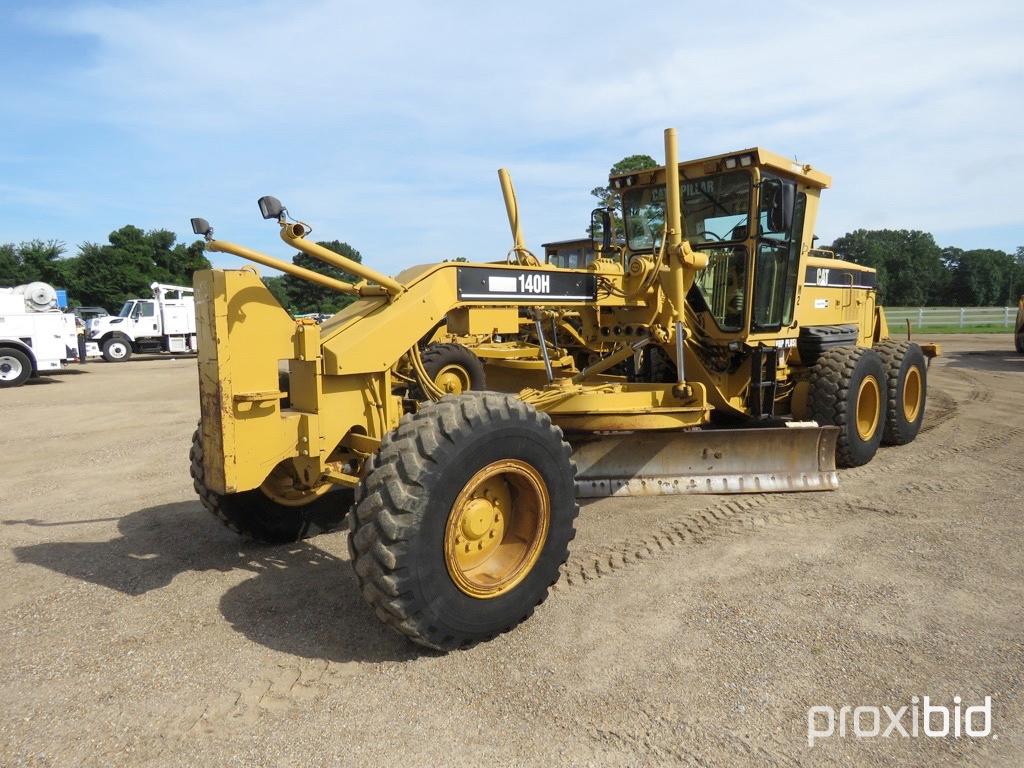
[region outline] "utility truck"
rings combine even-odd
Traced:
[[[193,353],[197,350],[195,310],[192,288],[153,282],[151,286],[152,298],[132,298],[125,301],[117,316],[98,317],[89,321],[87,351],[88,355],[101,355],[107,362],[121,362],[129,359],[133,353],[155,352],[178,353]]]
[[[35,282],[11,288],[0,288],[0,388],[15,387],[44,372],[57,371],[70,360],[77,358],[77,341],[74,315],[66,314],[59,309],[57,290],[47,283]]]

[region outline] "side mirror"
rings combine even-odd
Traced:
[[[197,235],[207,238],[212,234],[213,230],[208,221],[202,218],[192,218],[191,221],[192,231]]]
[[[795,202],[795,185],[775,179],[768,179],[761,183],[762,208],[767,214],[767,220],[766,224],[768,233],[776,234],[789,232],[793,222]]]
[[[270,196],[264,196],[258,199],[258,204],[262,217],[268,220],[273,219],[278,221],[287,210],[277,198]]]
[[[592,211],[591,218],[591,237],[597,251],[598,239],[600,236],[600,250],[606,250],[610,248],[612,239],[612,221],[609,209],[603,208],[597,208]]]

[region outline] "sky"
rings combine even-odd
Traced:
[[[583,235],[594,200],[589,194],[620,158],[639,152],[663,159],[663,128],[677,127],[682,159],[760,145],[832,174],[833,187],[824,193],[816,232],[825,243],[855,228],[907,228],[931,231],[941,245],[1012,250],[1024,243],[1024,213],[1016,181],[1024,168],[1024,6],[1019,2],[836,2],[793,0],[719,3],[421,2],[60,2],[0,2],[0,207],[0,242],[57,238],[73,252],[82,241],[105,242],[109,232],[126,224],[171,230],[188,243],[190,216],[207,217],[220,237],[289,258],[272,222],[260,220],[255,200],[266,193],[282,199],[293,216],[313,225],[313,239],[346,240],[385,273],[446,258],[499,259],[512,245],[495,170],[508,166],[516,186],[527,245]],[[238,266],[235,258],[213,255],[218,266]]]

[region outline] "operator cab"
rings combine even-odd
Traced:
[[[756,148],[679,163],[683,235],[694,249],[708,254],[708,266],[698,273],[688,300],[705,322],[705,332],[721,338],[737,338],[755,334],[777,334],[793,323],[798,289],[801,252],[809,249],[818,192],[830,184],[829,176],[765,150]],[[632,172],[610,178],[610,184],[621,196],[627,262],[635,254],[659,255],[665,226],[665,174],[664,167]],[[808,218],[808,198],[815,207]]]

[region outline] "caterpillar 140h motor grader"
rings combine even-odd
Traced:
[[[410,268],[393,279],[307,241],[308,226],[291,220],[276,198],[260,198],[262,216],[278,221],[283,242],[357,277],[357,283],[336,280],[214,237],[205,219],[192,220],[210,250],[231,253],[358,298],[322,325],[288,316],[251,268],[196,273],[201,419],[191,453],[194,482],[205,506],[235,530],[267,541],[291,541],[349,518],[349,548],[362,593],[380,619],[422,645],[448,650],[488,639],[524,621],[558,578],[575,530],[578,496],[829,490],[837,486],[836,466],[866,463],[882,441],[898,444],[914,439],[924,414],[926,362],[918,345],[889,340],[882,310],[875,303],[875,272],[810,248],[819,193],[830,181],[823,173],[759,149],[678,164],[674,131],[666,131],[666,166],[612,179],[622,196],[625,244],[616,248],[607,240],[583,269],[542,264],[522,246],[514,195],[506,173],[501,175],[516,244],[502,263],[447,262]],[[493,344],[533,345],[545,376],[533,387],[514,376],[522,357],[490,358],[503,367],[508,392],[470,390],[448,395],[425,366],[422,349],[444,324],[453,336]]]

